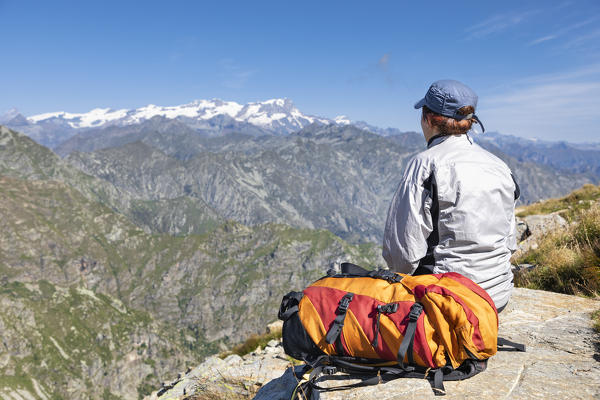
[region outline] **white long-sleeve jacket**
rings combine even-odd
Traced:
[[[420,264],[434,273],[457,272],[473,280],[488,292],[499,309],[509,301],[513,285],[513,276],[509,259],[516,248],[516,227],[514,209],[519,190],[510,170],[504,162],[479,146],[467,135],[455,135],[435,138],[425,151],[417,155],[409,162],[389,209],[383,238],[383,256],[391,270],[411,275]]]

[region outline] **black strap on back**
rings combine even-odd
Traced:
[[[327,343],[332,344],[340,337],[349,305],[355,295],[352,293],[348,293],[343,296],[339,303],[337,310],[337,315],[330,328],[325,338]]]
[[[498,347],[498,351],[514,351],[525,352],[526,348],[524,344],[513,342],[504,338],[498,337],[497,343]]]
[[[514,176],[511,171],[511,177],[515,185],[514,196],[514,200],[516,201],[520,196],[520,188]]]
[[[436,263],[434,254],[434,250],[439,243],[439,231],[438,227],[439,219],[439,208],[438,187],[434,172],[433,171],[423,183],[423,187],[429,192],[432,201],[430,211],[433,229],[427,238],[427,248],[425,256],[419,261],[419,267],[423,272],[423,269],[428,270],[427,274],[431,274]]]
[[[414,338],[418,319],[423,310],[423,306],[421,303],[415,302],[410,309],[409,318],[409,322],[406,329],[405,334],[398,351],[398,357],[397,355],[398,362],[403,369],[409,370],[414,369],[411,365],[414,364],[413,353]],[[408,351],[408,361],[410,365],[404,365],[404,358]]]

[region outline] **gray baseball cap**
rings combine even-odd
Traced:
[[[455,80],[440,80],[433,83],[429,88],[424,98],[417,102],[414,106],[416,110],[425,106],[432,111],[439,114],[459,120],[466,119],[473,119],[481,125],[483,131],[486,131],[479,119],[475,114],[463,115],[456,113],[459,109],[465,106],[471,106],[476,109],[478,97],[472,89],[460,82]]]

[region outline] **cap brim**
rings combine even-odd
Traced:
[[[416,103],[415,103],[414,107],[415,109],[419,109],[426,105],[426,101],[424,97],[423,99],[422,99]]]

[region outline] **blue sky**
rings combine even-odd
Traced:
[[[16,107],[25,115],[54,111],[84,112],[96,107],[133,108],[149,104],[178,105],[197,99],[219,98],[243,103],[283,97],[289,98],[305,113],[333,117],[341,114],[379,126],[419,131],[419,113],[412,108],[434,79],[455,78],[471,86],[480,96],[478,113],[488,130],[525,137],[578,142],[600,141],[600,0],[471,2],[345,1],[168,1],[0,1],[0,91],[0,112]]]

